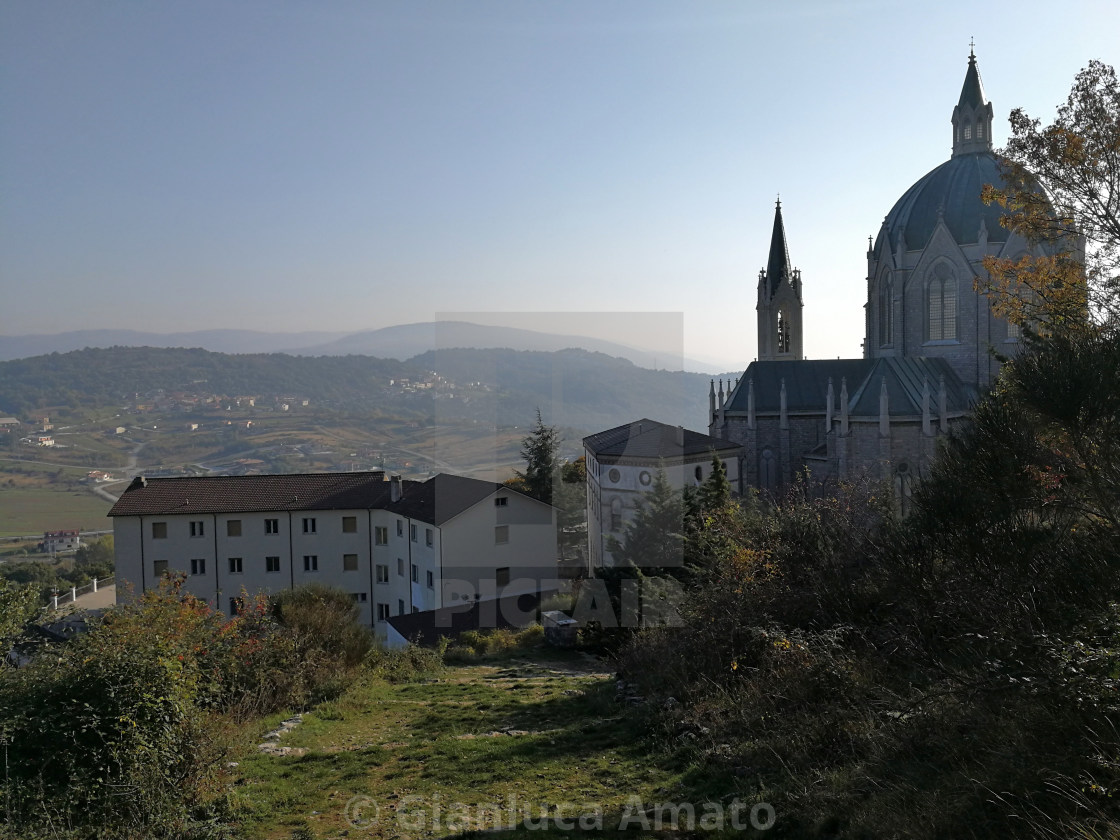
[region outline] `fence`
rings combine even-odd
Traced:
[[[103,588],[114,584],[115,578],[111,576],[99,580],[95,578],[91,583],[78,587],[71,587],[69,591],[61,594],[56,591],[50,598],[51,604],[51,608],[56,610],[63,606],[74,602],[82,595],[97,592],[99,588]]]

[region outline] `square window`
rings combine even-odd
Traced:
[[[505,544],[509,542],[509,525],[495,526],[495,544]]]
[[[167,572],[168,564],[166,560],[155,560],[153,563],[153,573],[155,577],[163,577]]]
[[[342,519],[342,529],[343,533],[357,533],[357,516],[344,516]]]
[[[431,547],[433,544],[433,530],[430,528],[425,528],[425,540],[426,546]]]
[[[265,558],[266,572],[280,572],[280,556],[268,556]]]
[[[232,574],[241,574],[243,571],[243,558],[239,557],[228,557],[229,573]]]
[[[414,583],[419,581],[418,566],[415,564],[411,564],[411,578]]]
[[[379,583],[387,583],[389,580],[389,567],[385,564],[376,564],[376,581]]]
[[[152,539],[167,539],[167,522],[151,522],[152,530]]]
[[[386,621],[389,617],[389,605],[386,603],[379,603],[376,605],[377,609],[377,621],[382,622]]]
[[[204,537],[204,521],[192,521],[189,523],[190,529],[190,537]]]
[[[226,525],[227,537],[238,537],[242,536],[242,524],[241,520],[227,520]]]
[[[426,583],[428,588],[434,588],[434,573],[431,571],[426,571]]]
[[[302,521],[303,534],[313,534],[317,532],[317,523],[315,518],[309,518],[305,517]]]
[[[274,518],[269,518],[264,520],[265,526],[265,534],[279,534],[279,520]]]
[[[358,571],[358,554],[343,554],[343,571]]]
[[[237,615],[240,609],[240,603],[241,599],[237,597],[229,597],[229,614],[231,617]]]
[[[510,567],[500,567],[495,570],[495,582],[498,587],[502,587],[508,585],[510,581]]]
[[[508,497],[495,497],[494,502],[496,507],[503,507],[508,506]]]
[[[388,530],[387,526],[375,526],[375,545],[388,545]]]
[[[367,602],[367,593],[362,592],[360,593],[351,593],[352,599],[356,602]]]
[[[204,558],[199,558],[197,559],[191,559],[191,575],[205,575],[206,571],[206,562]]]
[[[317,555],[306,555],[303,557],[304,565],[304,572],[317,572],[318,566],[318,560]]]

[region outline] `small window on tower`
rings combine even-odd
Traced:
[[[784,311],[780,311],[778,318],[777,341],[777,353],[786,353],[790,352],[790,326],[789,321]]]
[[[978,139],[984,139],[984,126],[983,122],[977,122],[977,128],[976,133]]]
[[[972,128],[971,124],[966,124],[964,128],[964,140],[970,140],[972,136]]]

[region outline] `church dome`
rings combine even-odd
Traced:
[[[978,243],[982,224],[989,242],[1007,242],[1008,231],[1000,225],[1000,218],[1004,211],[998,204],[985,205],[980,196],[984,184],[1003,185],[997,160],[991,151],[982,151],[956,155],[924,176],[908,189],[889,212],[876,242],[876,253],[883,242],[883,237],[888,236],[889,248],[896,248],[900,234],[904,237],[904,250],[911,251],[924,249],[941,217],[955,241],[961,245]]]

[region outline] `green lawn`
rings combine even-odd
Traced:
[[[111,530],[112,522],[106,515],[111,506],[109,502],[94,495],[86,490],[71,491],[60,489],[17,487],[11,488],[0,485],[0,537],[39,534],[45,531],[78,528],[82,530]]]
[[[573,654],[565,659],[516,657],[496,666],[480,664],[449,669],[437,679],[396,685],[370,679],[310,713],[278,743],[303,753],[272,757],[252,750],[240,760],[234,807],[239,816],[238,835],[248,838],[369,837],[441,837],[472,829],[504,828],[525,836],[540,836],[542,831],[521,821],[548,813],[548,835],[563,837],[579,826],[580,813],[597,835],[593,808],[601,808],[603,828],[614,834],[632,796],[646,803],[718,801],[721,797],[746,796],[734,788],[742,781],[695,766],[688,745],[675,737],[669,750],[652,734],[646,709],[616,703],[614,679],[606,673],[589,671],[587,661]],[[627,827],[643,834],[640,823],[631,819]]]

